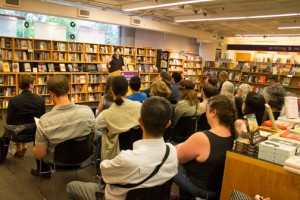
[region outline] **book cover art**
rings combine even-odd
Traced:
[[[262,140],[258,129],[258,125],[255,114],[253,113],[251,114],[245,115],[244,118],[246,121],[246,126],[249,138],[249,140],[251,144],[255,144]]]
[[[10,72],[10,68],[9,63],[5,62],[3,64],[3,72]]]
[[[280,135],[280,137],[289,138],[291,139],[300,141],[300,134],[298,133],[293,132],[289,131],[286,132]]]
[[[79,70],[78,64],[74,63],[76,64],[73,64],[73,70],[74,72],[78,72]]]
[[[72,64],[68,64],[68,68],[69,72],[72,72],[73,71],[73,67]]]
[[[289,86],[291,79],[292,78],[286,77],[283,79],[282,85],[285,86]]]
[[[38,71],[41,72],[45,72],[44,69],[43,64],[38,64]]]
[[[50,72],[54,72],[55,71],[54,64],[53,63],[49,63],[48,66],[48,71]]]
[[[19,63],[12,63],[12,71],[15,72],[19,72]]]
[[[66,67],[64,63],[60,64],[59,63],[59,68],[61,72],[66,72]]]
[[[27,72],[31,72],[31,67],[30,63],[24,63],[24,71]]]

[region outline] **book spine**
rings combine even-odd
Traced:
[[[285,170],[291,172],[292,173],[296,173],[294,174],[300,175],[300,170],[298,169],[296,169],[292,167],[288,166],[285,165],[284,168]]]

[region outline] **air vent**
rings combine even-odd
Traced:
[[[20,1],[22,0],[5,0],[4,5],[4,6],[13,7],[20,7]]]
[[[88,18],[90,15],[90,11],[81,9],[78,9],[77,12],[77,16],[79,17]]]
[[[131,17],[130,19],[130,23],[131,25],[140,26],[141,24],[141,19],[135,18],[136,17]]]

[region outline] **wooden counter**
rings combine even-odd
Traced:
[[[255,195],[258,194],[265,197],[269,197],[273,200],[300,200],[300,176],[286,171],[280,166],[236,153],[227,151],[226,159],[221,195],[221,200],[229,200],[231,192],[235,189],[240,191],[254,198]]]

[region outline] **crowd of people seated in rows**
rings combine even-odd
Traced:
[[[141,82],[140,77],[132,77],[129,82],[122,76],[108,77],[105,93],[101,98],[97,109],[96,118],[90,107],[83,105],[75,105],[68,99],[69,82],[65,75],[56,75],[47,80],[47,89],[55,105],[50,112],[45,113],[45,103],[43,98],[31,92],[35,80],[30,75],[24,74],[20,76],[19,85],[23,92],[9,101],[8,112],[6,123],[7,130],[25,124],[34,124],[34,117],[40,118],[29,134],[35,133],[34,153],[37,160],[37,167],[31,170],[32,175],[39,176],[40,172],[49,172],[49,163],[53,162],[53,155],[56,145],[66,140],[86,135],[94,131],[99,149],[96,153],[100,161],[101,175],[105,184],[76,182],[72,182],[67,185],[67,194],[70,199],[96,199],[95,193],[105,190],[105,199],[125,199],[127,191],[139,188],[145,188],[162,184],[171,179],[179,186],[179,199],[186,199],[205,195],[207,181],[214,168],[225,163],[226,151],[232,149],[237,130],[242,122],[235,124],[237,118],[242,119],[244,115],[254,112],[260,126],[264,119],[264,103],[269,103],[276,117],[278,117],[283,105],[285,92],[280,84],[276,83],[265,88],[262,94],[251,92],[251,86],[241,83],[235,96],[233,84],[227,80],[229,75],[224,71],[222,75],[221,85],[216,77],[212,76],[207,77],[198,96],[193,82],[188,80],[182,80],[181,75],[176,72],[171,75],[166,72],[161,72],[159,80],[153,83],[145,93],[140,92]],[[171,139],[164,137],[167,128],[176,126],[180,117],[198,116],[197,133],[193,134],[185,141],[174,146],[167,142]],[[119,144],[119,134],[127,131],[136,126],[140,126],[143,133],[143,138],[133,144],[133,150],[120,151]],[[157,173],[150,179],[130,189],[118,185],[135,184],[141,182],[162,162],[167,148],[169,151],[168,156]],[[27,148],[25,144],[18,144],[15,155],[17,157],[23,156]],[[17,122],[12,121],[16,116],[24,116]],[[50,177],[51,173],[41,173],[43,177]],[[133,94],[127,96],[129,86]]]

